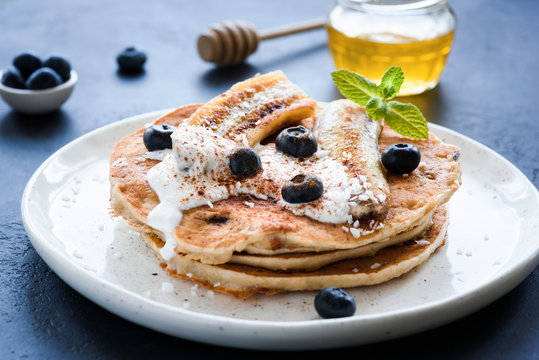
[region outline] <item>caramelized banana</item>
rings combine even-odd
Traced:
[[[384,175],[380,159],[378,140],[381,129],[381,122],[370,119],[367,115],[364,107],[360,106],[349,100],[337,100],[328,104],[315,121],[313,132],[318,141],[321,150],[327,151],[331,157],[342,162],[349,171],[361,184],[359,193],[352,194],[349,200],[352,216],[359,219],[368,217],[384,215],[387,211],[387,198],[389,194],[389,187]]]
[[[236,84],[222,94],[212,99],[207,103],[199,108],[189,119],[190,125],[202,125],[208,127],[217,133],[247,146],[253,146],[268,136],[289,124],[296,123],[305,118],[313,116],[317,106],[316,101],[309,97],[297,86],[289,81],[282,71],[275,71],[266,74],[257,76]]]

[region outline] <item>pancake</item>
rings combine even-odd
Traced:
[[[347,100],[336,100],[322,107],[288,80],[282,72],[276,71],[240,82],[206,103],[183,106],[157,119],[146,126],[166,124],[177,128],[171,135],[173,148],[148,152],[142,140],[146,127],[126,136],[117,143],[110,158],[111,207],[114,216],[122,216],[131,228],[139,232],[162,266],[171,275],[188,279],[214,290],[244,298],[255,293],[272,294],[277,292],[318,290],[328,286],[351,287],[378,284],[403,275],[427,260],[444,241],[448,222],[446,203],[461,184],[457,147],[444,143],[431,132],[425,140],[415,140],[398,135],[382,121],[374,121],[367,116],[365,108]],[[283,128],[301,125],[312,131],[318,143],[316,153],[306,158],[298,158],[284,153],[275,144],[276,134]],[[381,164],[380,155],[387,146],[402,142],[415,145],[421,153],[421,163],[412,173],[401,175],[388,173]],[[314,201],[292,204],[281,197],[282,186],[296,174],[309,174],[318,177],[323,185],[322,195]],[[257,153],[261,165],[255,173],[248,176],[239,176],[232,173],[229,162],[231,153],[246,146]]]
[[[273,270],[284,270],[282,271],[295,270],[312,271],[327,265],[338,261],[366,256],[372,256],[378,251],[386,247],[400,244],[409,240],[414,239],[423,234],[432,224],[432,217],[434,211],[425,218],[420,220],[409,229],[391,238],[351,249],[316,252],[309,251],[295,252],[290,252],[282,254],[268,255],[256,255],[245,253],[238,253],[233,255],[228,263],[237,264],[241,264]]]
[[[275,201],[252,198],[247,199],[234,197],[214,203],[210,206],[202,206],[184,211],[182,222],[173,230],[177,245],[176,250],[185,254],[190,258],[211,264],[227,263],[236,252],[267,255],[294,252],[296,248],[302,251],[324,251],[350,249],[385,240],[405,231],[420,219],[424,218],[438,206],[447,201],[460,185],[460,164],[455,160],[458,149],[454,146],[445,144],[430,132],[428,140],[414,140],[400,136],[384,124],[379,139],[380,152],[391,143],[406,142],[413,144],[421,151],[422,161],[419,167],[407,176],[386,174],[391,196],[388,200],[387,216],[382,221],[369,219],[360,221],[357,230],[350,231],[352,224],[330,224],[317,221],[305,216],[298,216],[283,208]],[[116,145],[110,159],[111,205],[116,215],[120,215],[147,232],[163,237],[161,233],[147,226],[147,216],[160,200],[146,180],[147,171],[160,162],[151,158],[142,142],[143,128],[133,134],[127,136]],[[166,123],[177,126],[190,117],[199,106],[189,104],[157,120],[156,124]]]
[[[172,276],[190,280],[199,284],[209,289],[231,295],[239,299],[243,299],[256,293],[270,295],[285,291],[307,291],[318,290],[331,286],[347,288],[380,284],[404,275],[414,268],[425,262],[445,241],[447,227],[449,222],[445,205],[442,205],[435,213],[433,217],[433,223],[424,234],[415,239],[399,245],[385,247],[372,256],[362,257],[339,261],[310,272],[276,271],[245,265],[228,263],[219,265],[212,265],[193,260],[179,253],[170,260],[165,260],[161,257],[159,249],[162,242],[155,236],[148,233],[143,236],[145,242],[159,260],[162,267]]]
[[[236,264],[241,264],[273,270],[295,270],[312,271],[337,261],[364,256],[371,256],[384,247],[396,245],[418,237],[426,231],[432,224],[432,218],[434,210],[426,217],[421,219],[408,230],[398,234],[392,238],[351,249],[315,252],[311,249],[294,249],[285,253],[277,254],[269,254],[263,255],[244,252],[235,253],[231,258],[229,263]],[[141,232],[153,238],[158,244],[161,240],[160,249],[166,241],[155,233],[150,231],[145,231],[143,228],[132,225],[133,230]]]

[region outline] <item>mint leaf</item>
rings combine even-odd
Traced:
[[[428,128],[426,120],[419,109],[414,104],[405,104],[395,101],[391,101],[387,103],[388,107],[388,111],[385,120],[389,127],[401,135],[417,139],[428,139]]]
[[[361,75],[348,70],[338,70],[331,73],[334,83],[340,91],[346,98],[366,107],[366,114],[374,120],[385,119],[386,124],[398,134],[412,138],[419,139],[428,139],[428,125],[426,120],[420,110],[412,104],[405,104],[395,101],[387,101],[396,96],[404,80],[404,75],[402,70],[399,66],[389,68],[384,74],[382,78],[381,83],[377,85]]]
[[[384,74],[378,87],[378,92],[380,96],[384,99],[390,99],[396,96],[404,80],[404,74],[401,67],[390,67]]]
[[[367,114],[371,119],[376,120],[380,120],[384,118],[386,116],[388,112],[388,108],[387,103],[378,97],[373,97],[367,102],[366,106],[366,110]]]
[[[365,106],[372,97],[378,96],[377,85],[363,76],[348,70],[338,70],[331,73],[334,82],[337,87],[343,96],[359,104]]]

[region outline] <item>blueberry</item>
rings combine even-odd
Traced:
[[[176,127],[166,124],[160,125],[153,125],[147,128],[146,129],[143,134],[143,142],[146,148],[150,151],[160,150],[172,148],[172,142],[171,135],[176,128]]]
[[[317,151],[317,142],[311,131],[302,126],[295,127],[292,127],[285,129],[277,136],[275,144],[277,149],[278,150],[286,154],[296,157],[309,157]]]
[[[281,191],[281,195],[284,200],[289,203],[304,203],[314,201],[321,197],[324,191],[322,182],[319,178],[313,175],[305,175],[301,174],[295,176],[282,187]]]
[[[116,59],[121,72],[135,73],[142,72],[144,64],[148,58],[144,52],[138,50],[134,47],[128,47],[118,54]]]
[[[65,82],[70,79],[71,73],[71,65],[65,58],[58,56],[50,56],[43,64],[43,66],[52,68],[54,70],[59,74],[63,82]]]
[[[352,316],[356,310],[356,305],[354,299],[345,291],[340,288],[334,287],[329,287],[320,291],[315,298],[314,305],[317,312],[322,318],[336,318]]]
[[[60,85],[62,81],[61,77],[53,69],[46,67],[42,67],[37,70],[30,75],[26,82],[26,88],[33,90],[39,90],[51,88]]]
[[[19,71],[15,68],[10,68],[3,72],[1,80],[1,83],[6,86],[13,88],[21,89],[25,89],[26,88],[24,80],[22,76]]]
[[[233,175],[245,177],[254,175],[261,167],[261,161],[259,155],[250,148],[238,148],[232,152],[230,156],[229,167]]]
[[[393,144],[385,148],[382,153],[381,158],[382,164],[389,172],[397,174],[407,174],[416,169],[420,162],[421,158],[420,152],[416,146],[406,143],[399,143],[397,144]]]
[[[42,66],[42,60],[34,54],[30,52],[26,52],[16,56],[13,60],[13,65],[18,69],[22,76],[24,80],[28,79],[30,75]]]

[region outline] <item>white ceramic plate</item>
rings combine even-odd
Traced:
[[[111,124],[87,134],[60,149],[39,167],[28,183],[22,198],[22,214],[25,227],[34,247],[47,264],[68,284],[95,303],[128,320],[167,334],[197,341],[232,347],[269,350],[316,349],[358,345],[395,338],[435,327],[460,318],[490,303],[509,291],[531,273],[539,261],[539,192],[519,170],[502,157],[486,147],[453,131],[431,124],[430,129],[447,142],[460,146],[464,183],[450,201],[450,225],[446,245],[440,249],[424,264],[405,276],[382,285],[349,290],[358,305],[354,317],[336,319],[321,319],[316,313],[313,303],[316,292],[288,293],[270,296],[256,295],[242,301],[195,286],[189,281],[171,278],[164,273],[136,233],[130,232],[121,220],[112,220],[109,213],[108,158],[116,142],[126,135],[142,127],[169,110],[165,110],[137,116]]]

